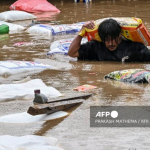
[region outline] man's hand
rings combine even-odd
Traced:
[[[85,22],[85,24],[81,27],[83,28],[87,28],[92,30],[93,28],[94,30],[95,24],[93,20],[91,21]]]
[[[91,21],[85,22],[82,27],[78,34],[79,35],[83,37],[84,36],[86,32],[85,28],[93,30],[95,26],[95,24],[93,20]]]

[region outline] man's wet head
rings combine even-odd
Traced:
[[[121,28],[116,20],[112,19],[109,19],[105,20],[100,24],[98,29],[98,33],[102,41],[103,42],[104,42],[106,47],[111,51],[113,51],[117,48],[121,41]]]

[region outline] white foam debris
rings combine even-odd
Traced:
[[[30,123],[42,121],[51,120],[63,117],[67,115],[68,115],[68,113],[64,111],[60,111],[56,112],[52,114],[44,114],[33,116],[29,114],[26,112],[14,114],[7,115],[5,116],[1,116],[0,118],[0,122],[7,123]]]
[[[62,148],[58,147],[58,141],[57,139],[52,137],[48,137],[32,135],[20,136],[21,137],[17,136],[3,135],[4,136],[0,136],[0,150],[34,150],[32,149],[37,150],[63,150]]]

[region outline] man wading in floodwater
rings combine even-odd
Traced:
[[[94,40],[88,42],[81,45],[81,41],[83,37],[79,35],[77,35],[71,44],[69,48],[68,55],[72,57],[78,57],[79,60],[87,60],[106,61],[118,61],[135,62],[143,62],[150,61],[150,51],[144,44],[127,40],[123,40],[121,37],[121,28],[117,22],[113,19],[106,19],[108,20],[104,20],[99,26],[98,29],[98,33],[102,41],[103,42],[101,42]],[[91,21],[87,22],[83,25],[81,31],[83,28],[94,29],[95,23],[94,25],[94,21]]]

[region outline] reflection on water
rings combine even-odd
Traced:
[[[40,135],[41,136],[46,134],[46,132],[56,126],[66,118],[68,117],[66,116],[62,117],[61,118],[48,121],[47,121],[43,124],[41,129],[35,132],[34,135]],[[70,113],[76,109],[76,108],[80,106],[80,104],[77,104],[77,105],[66,110],[69,114]]]
[[[56,70],[47,70],[40,73],[36,73],[30,77],[33,78],[39,78],[43,80],[46,84],[54,87],[59,90],[63,92],[72,91],[76,87],[85,84],[89,84],[94,85],[98,87],[94,92],[96,93],[92,101],[88,107],[93,104],[98,105],[149,105],[150,101],[150,86],[147,84],[134,84],[120,83],[115,81],[105,80],[103,77],[107,74],[115,70],[134,69],[138,68],[150,70],[150,63],[132,63],[110,62],[88,62],[84,61],[72,62],[63,62],[56,60],[47,59],[46,55],[49,50],[51,42],[64,38],[70,38],[76,36],[71,34],[69,35],[57,35],[51,38],[31,35],[25,32],[20,33],[12,34],[4,36],[0,36],[0,60],[21,60],[32,61],[36,60],[40,61],[44,60],[45,63],[50,64],[52,63],[60,69]],[[37,21],[42,20],[46,20],[44,23],[55,21],[60,24],[63,24],[81,22],[89,20],[96,20],[101,18],[110,17],[137,17],[142,19],[144,23],[148,30],[150,30],[150,15],[149,11],[150,5],[150,1],[148,0],[93,0],[92,3],[84,4],[86,3],[76,3],[72,0],[56,0],[50,1],[49,2],[56,6],[61,12],[57,14],[55,13],[40,13],[34,15],[38,16]],[[45,134],[49,128],[48,126],[52,127],[59,124],[54,121],[50,126],[48,121],[43,125],[42,129],[34,134],[41,135]],[[1,0],[0,5],[0,12],[9,10],[9,6],[15,1],[7,1]],[[17,75],[10,80],[6,78],[4,79],[0,78],[0,83],[6,83],[6,80],[9,84],[13,80],[18,80],[26,77],[28,73],[21,76]],[[18,42],[32,42],[35,44],[28,46],[14,47],[13,45]],[[21,21],[17,23],[27,27],[33,22],[30,20],[26,21]]]
[[[55,21],[57,17],[59,14],[58,12],[43,12],[41,13],[34,13],[32,14],[36,16],[38,21],[41,21],[42,20],[46,22],[47,21],[51,22],[49,21]]]

